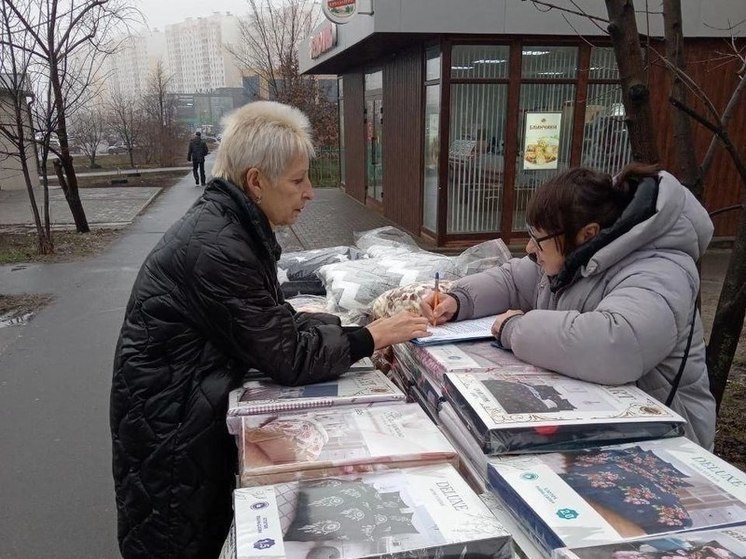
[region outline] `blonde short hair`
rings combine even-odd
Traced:
[[[285,170],[292,159],[304,154],[310,159],[315,156],[311,135],[311,128],[309,120],[305,114],[295,107],[272,101],[256,101],[245,105],[233,111],[224,117],[221,144],[217,152],[212,171],[213,176],[228,180],[238,186],[244,187],[246,174],[250,168],[257,168],[271,181],[275,181]]]

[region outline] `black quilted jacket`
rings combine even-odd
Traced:
[[[231,492],[235,484],[237,448],[225,425],[228,392],[239,385],[247,368],[256,368],[283,384],[303,384],[337,377],[350,366],[350,339],[332,315],[296,313],[283,299],[275,274],[280,248],[264,215],[236,186],[216,178],[206,189],[201,199],[169,229],[144,262],[134,285],[116,350],[110,408],[114,472],[120,548],[125,558],[189,558],[210,559],[218,556],[232,519]]]

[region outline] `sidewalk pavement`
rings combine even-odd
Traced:
[[[0,504],[0,559],[32,557],[94,559],[119,557],[116,541],[116,520],[112,479],[108,408],[113,353],[130,291],[143,259],[172,223],[190,207],[202,192],[189,174],[154,199],[151,191],[138,193],[138,188],[85,189],[83,202],[91,223],[129,224],[120,238],[98,257],[78,262],[0,266],[0,291],[4,294],[51,293],[56,299],[26,325],[0,329]],[[285,251],[354,244],[354,233],[391,223],[335,189],[320,189],[295,226],[278,234]],[[727,251],[715,251],[705,261],[702,284],[715,293],[727,260]],[[0,226],[24,222],[9,208],[23,209],[23,197],[0,197]],[[58,223],[66,222],[63,209],[54,209]]]

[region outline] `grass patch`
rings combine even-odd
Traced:
[[[36,232],[0,232],[0,264],[11,264],[35,262],[50,263],[83,259],[96,255],[120,235],[121,230],[115,229],[94,229],[86,234],[69,231],[53,231],[52,235],[55,249],[54,253],[49,255],[39,255]]]
[[[717,430],[715,442],[715,453],[728,462],[746,472],[746,426],[743,419],[746,414],[746,367],[739,365],[734,365],[731,370],[721,406],[717,424]]]
[[[0,294],[0,322],[3,317],[14,316],[25,314],[30,312],[34,313],[48,304],[54,298],[50,295],[32,295],[28,294],[16,295],[4,295]]]
[[[185,176],[186,172],[182,170],[167,171],[155,173],[145,173],[138,176],[128,175],[128,172],[135,172],[131,170],[127,171],[123,171],[121,175],[114,175],[99,177],[78,177],[79,188],[94,188],[121,187],[160,187],[164,188],[169,187]],[[116,178],[126,178],[128,182],[119,184],[112,184],[112,179]]]

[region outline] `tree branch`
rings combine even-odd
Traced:
[[[738,151],[730,139],[727,131],[720,126],[714,125],[701,115],[691,108],[681,103],[677,100],[670,98],[669,100],[672,105],[678,109],[683,111],[692,118],[713,132],[719,138],[730,155],[733,162],[744,184],[746,184],[746,165]]]
[[[727,129],[737,109],[740,105],[740,100],[746,90],[746,60],[738,73],[741,77],[740,81],[731,96],[721,118],[721,126],[725,129]],[[718,143],[718,137],[713,137],[701,165],[703,176],[706,175],[713,161]]]

